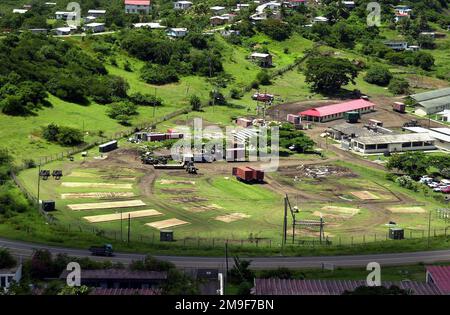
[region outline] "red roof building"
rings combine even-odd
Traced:
[[[270,279],[255,279],[255,283],[251,292],[254,295],[341,295],[346,291],[352,291],[361,286],[367,286],[367,282],[364,280],[297,280],[272,278]],[[395,285],[401,289],[406,290],[412,295],[442,295],[442,293],[436,285],[432,283],[419,282],[413,281],[397,281],[395,282],[383,281],[382,285],[387,288]]]
[[[150,0],[125,0],[125,12],[128,14],[149,14],[150,8],[150,4],[151,4]]]
[[[450,294],[450,266],[427,266],[426,269],[426,279],[427,283],[431,283],[437,286],[443,294]]]
[[[310,109],[299,113],[299,114],[303,119],[308,121],[323,122],[344,118],[344,114],[347,112],[358,112],[361,114],[371,112],[375,110],[375,104],[371,102],[362,99],[336,104],[319,107]]]

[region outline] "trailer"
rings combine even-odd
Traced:
[[[180,164],[155,164],[153,165],[154,169],[166,169],[171,170],[184,169],[184,163]]]
[[[264,172],[261,170],[256,169],[251,167],[234,167],[232,170],[232,174],[234,177],[235,175],[237,180],[248,183],[260,183],[264,182]]]
[[[117,140],[113,140],[113,141],[108,142],[100,145],[99,148],[99,152],[102,153],[106,153],[114,150],[118,148],[118,142]]]
[[[393,106],[392,107],[394,111],[401,113],[406,113],[406,105],[404,103],[400,102],[394,102]]]

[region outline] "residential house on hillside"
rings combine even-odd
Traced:
[[[227,24],[229,21],[229,17],[221,16],[214,16],[210,18],[210,24],[213,26],[217,26]]]
[[[390,48],[397,51],[406,50],[408,47],[408,43],[405,41],[399,41],[394,40],[390,41],[385,41],[384,44]]]
[[[268,53],[261,53],[255,52],[250,55],[250,59],[256,62],[262,67],[271,67],[272,65],[272,55]]]
[[[185,10],[190,8],[193,4],[192,2],[188,1],[177,1],[175,2],[174,3],[174,9],[177,10]]]
[[[55,12],[55,18],[58,20],[65,20],[71,17],[71,18],[76,17],[76,12],[74,11],[59,11]]]
[[[289,0],[287,1],[286,1],[288,5],[288,6],[293,7],[297,7],[301,5],[306,5],[307,3],[307,1],[305,0]]]
[[[314,23],[328,23],[329,21],[330,20],[326,17],[320,16],[316,16],[318,17],[314,17],[313,22]]]
[[[94,9],[92,10],[88,10],[88,16],[96,17],[96,18],[100,17],[104,17],[106,14],[106,10],[98,10]]]
[[[150,10],[150,6],[151,4],[150,0],[125,0],[125,13],[130,14],[149,14]]]
[[[225,13],[226,9],[225,7],[221,6],[214,6],[209,9],[214,13],[212,14],[219,15]]]
[[[94,33],[98,33],[106,31],[105,30],[105,23],[91,23],[84,25],[84,31],[90,31]]]
[[[188,32],[187,28],[170,28],[169,30],[168,28],[167,35],[170,37],[178,38],[186,36]]]
[[[12,12],[16,14],[24,14],[28,12],[28,9],[13,9],[13,10]]]

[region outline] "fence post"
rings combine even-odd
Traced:
[[[351,240],[351,244],[353,247],[353,241],[354,237],[352,235]]]

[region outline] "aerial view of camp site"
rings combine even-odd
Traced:
[[[152,300],[166,296],[195,296],[199,302],[203,296],[246,296],[259,303],[227,306],[256,311],[276,308],[276,299],[259,299],[265,295],[450,295],[450,2],[446,0],[353,0],[248,0],[77,0],[0,0],[0,295],[140,295]],[[166,308],[205,311],[214,306],[179,299]]]

